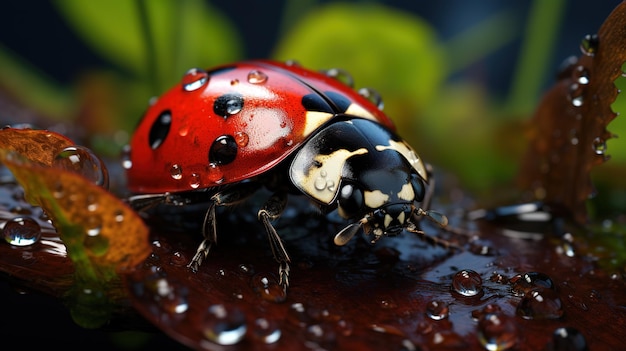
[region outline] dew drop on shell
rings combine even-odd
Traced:
[[[194,91],[199,89],[207,83],[209,79],[209,74],[205,71],[201,69],[197,68],[192,68],[186,72],[182,79],[182,86],[185,91],[189,92]]]

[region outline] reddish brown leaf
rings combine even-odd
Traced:
[[[530,192],[532,198],[542,200],[547,203],[562,206],[569,210],[575,219],[583,224],[587,219],[585,203],[594,191],[590,178],[591,169],[609,159],[605,152],[607,139],[613,137],[606,128],[609,122],[617,116],[610,107],[619,92],[613,83],[622,73],[622,65],[626,60],[626,3],[621,3],[608,17],[596,35],[589,35],[582,40],[581,47],[583,54],[560,73],[560,78],[543,98],[530,124],[530,143],[519,174],[519,182],[522,188]]]

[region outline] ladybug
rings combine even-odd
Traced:
[[[349,75],[339,70],[317,72],[302,68],[298,64],[258,60],[223,65],[209,70],[195,68],[188,71],[181,81],[151,104],[133,135],[128,146],[125,165],[132,206],[139,208],[159,202],[182,205],[200,197],[209,202],[202,230],[204,238],[188,267],[197,270],[216,240],[216,206],[229,206],[244,200],[264,186],[273,193],[259,211],[258,218],[267,231],[272,252],[279,265],[280,284],[286,290],[289,284],[289,256],[279,235],[272,224],[285,209],[288,195],[304,194],[326,214],[334,210],[351,223],[334,237],[336,245],[344,245],[360,230],[373,236],[373,242],[384,236],[395,236],[405,230],[424,235],[417,227],[418,220],[424,216],[445,227],[447,220],[442,214],[422,209],[418,204],[428,205],[432,186],[428,188],[429,168],[412,148],[397,135],[393,121],[382,112],[382,102],[372,89],[353,90]]]

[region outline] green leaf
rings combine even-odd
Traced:
[[[177,80],[189,66],[209,66],[240,57],[240,42],[234,26],[226,17],[201,0],[191,0],[175,1],[159,0],[145,1],[142,7],[138,1],[118,0],[96,1],[70,0],[57,0],[55,3],[60,12],[81,37],[103,56],[118,65],[142,77],[167,72],[160,80],[159,90],[173,83],[175,76]],[[141,22],[142,14],[147,21],[149,34],[148,39]],[[149,60],[156,60],[156,72],[149,72]],[[145,14],[139,13],[143,7]]]
[[[442,48],[439,45],[433,28],[421,18],[380,5],[367,3],[363,4],[336,3],[318,7],[307,13],[294,27],[289,29],[288,35],[281,40],[273,56],[278,59],[284,60],[293,59],[307,67],[317,69],[340,68],[347,70],[355,79],[357,87],[373,87],[381,94],[385,104],[385,111],[401,126],[409,123],[435,95],[446,76],[446,67]]]

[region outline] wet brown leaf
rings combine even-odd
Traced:
[[[606,161],[606,141],[613,136],[606,128],[609,122],[617,116],[610,107],[619,92],[613,83],[622,73],[622,65],[626,60],[626,4],[621,3],[608,17],[597,33],[586,36],[581,43],[582,55],[568,64],[559,75],[559,79],[543,98],[530,123],[530,143],[519,174],[519,182],[523,188],[531,193],[531,197],[548,203],[562,206],[569,210],[575,219],[581,223],[587,222],[587,216],[585,203],[594,192],[590,177],[592,168]]]
[[[106,299],[124,294],[119,289],[119,273],[140,263],[149,254],[148,231],[141,218],[119,199],[87,178],[70,170],[51,166],[56,155],[72,142],[62,136],[47,131],[35,130],[14,130],[10,128],[0,130],[0,138],[4,142],[0,146],[0,161],[9,168],[24,190],[26,199],[33,204],[41,207],[51,220],[62,242],[56,250],[66,251],[75,268],[71,293],[74,297],[72,304],[78,323],[87,326],[97,326],[107,321],[108,315],[105,311],[114,304]],[[32,245],[38,245],[39,223],[33,223],[30,227],[23,225],[10,230],[5,226],[3,236],[34,236]],[[102,315],[91,318],[96,305]],[[35,220],[26,216],[29,224]]]

